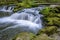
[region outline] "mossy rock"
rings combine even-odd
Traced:
[[[33,40],[54,40],[54,38],[49,37],[45,34],[40,34],[42,35],[39,35],[32,39]]]
[[[33,33],[23,32],[21,33],[16,35],[13,39],[14,40],[31,40],[35,35]]]
[[[46,35],[51,35],[57,32],[57,27],[55,26],[48,26],[42,29],[38,32],[38,35],[44,33],[48,34]]]
[[[60,34],[59,33],[55,33],[52,35],[49,36],[53,38],[56,40],[60,40]]]

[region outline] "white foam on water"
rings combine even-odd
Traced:
[[[5,12],[13,12],[13,8],[14,10],[13,6],[7,7],[9,6],[2,6],[4,7],[0,7],[0,11]]]
[[[35,33],[39,32],[35,30],[40,30],[42,27],[42,23],[41,19],[42,15],[38,13],[40,12],[36,9],[38,8],[32,8],[30,9],[24,9],[21,11],[19,11],[11,15],[11,16],[0,18],[0,26],[1,24],[4,25],[5,23],[9,23],[5,25],[7,25],[12,23],[15,24],[15,25],[7,27],[1,31],[7,31],[9,29],[14,28],[18,28],[16,27],[21,28],[19,27],[24,28],[26,27],[26,29],[22,29],[22,30],[26,30],[26,31],[31,30]],[[6,10],[4,8],[1,10]],[[11,9],[10,7],[9,9]],[[28,27],[28,30],[27,29]]]

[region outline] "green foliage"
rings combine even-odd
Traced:
[[[41,30],[40,30],[38,34],[45,33],[48,35],[51,35],[57,32],[57,29],[60,28],[60,14],[59,9],[60,11],[60,5],[59,7],[51,8],[52,7],[47,7],[40,12],[44,15],[44,18],[45,28],[44,28]]]
[[[43,9],[43,11],[40,11],[44,14],[42,15],[49,15],[50,8],[49,7],[45,7],[47,8]]]
[[[35,7],[39,5],[36,3],[59,3],[60,1],[60,0],[0,0],[0,5],[12,5],[13,4],[17,6],[15,7],[14,12],[15,12],[23,8],[26,8]],[[48,9],[47,7],[46,12]]]
[[[0,0],[0,5],[6,5],[18,3],[18,1],[16,0]]]
[[[22,3],[18,3],[23,7],[28,7],[28,8],[32,6],[32,5],[36,5],[34,4],[34,0],[23,0]]]
[[[45,25],[50,25],[48,26],[53,25],[58,27],[59,25],[60,27],[59,23],[60,25],[60,11],[59,13],[60,8],[59,10],[60,7],[50,8],[51,7],[46,7],[46,8],[41,11],[41,12],[44,16]]]
[[[14,12],[19,10],[23,8],[27,8],[36,7],[37,6],[34,1],[35,0],[23,0],[23,1],[16,4],[17,5],[14,10]]]
[[[46,25],[53,25],[57,22],[59,22],[60,18],[54,17],[48,17],[44,19],[46,20]]]
[[[54,22],[54,26],[55,25],[60,28],[60,18],[59,20],[55,20]]]
[[[7,5],[12,4],[17,4],[18,2],[18,4],[22,2],[22,6],[23,6],[25,2],[25,7],[26,6],[29,7],[29,5],[26,5],[27,4],[34,5],[34,1],[36,3],[60,3],[60,0],[0,0],[0,5],[9,4]]]
[[[50,17],[55,17],[56,15],[55,11],[54,13],[55,9],[53,8],[47,7],[41,11],[42,14],[47,17],[47,16]]]

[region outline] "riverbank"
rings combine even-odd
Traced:
[[[28,37],[30,38],[29,39],[27,38],[25,39],[25,37],[23,37],[28,35],[25,34],[26,35],[23,35],[25,33],[22,33],[22,34],[23,36],[16,36],[17,37],[12,40],[17,40],[21,39],[19,40],[23,39],[21,40],[26,39],[24,40],[60,40],[60,6],[50,7],[52,6],[48,7],[47,7],[40,12],[40,13],[44,15],[43,20],[44,20],[43,24],[44,22],[44,28],[39,31],[37,35],[33,36],[32,35],[34,34],[31,35],[32,37],[31,39],[30,36],[29,36],[30,34],[28,33],[26,33],[29,34]],[[21,35],[21,34],[17,34],[20,35]]]

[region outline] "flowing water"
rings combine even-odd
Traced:
[[[0,17],[3,17],[8,16],[12,14],[14,9],[14,6],[0,6]]]
[[[0,9],[0,11],[5,12],[12,12],[14,8],[14,6],[1,6]]]
[[[37,33],[42,27],[42,22],[41,17],[43,17],[43,15],[39,14],[39,10],[42,10],[44,8],[42,7],[38,7],[34,8],[24,9],[22,10],[12,14],[11,16],[7,16],[0,18],[0,40],[9,40],[15,35],[21,32],[31,32],[35,34],[37,34]],[[0,10],[0,11],[4,11],[3,10],[6,12],[12,12],[10,11],[11,7],[9,7],[7,11],[5,11],[5,7]]]

